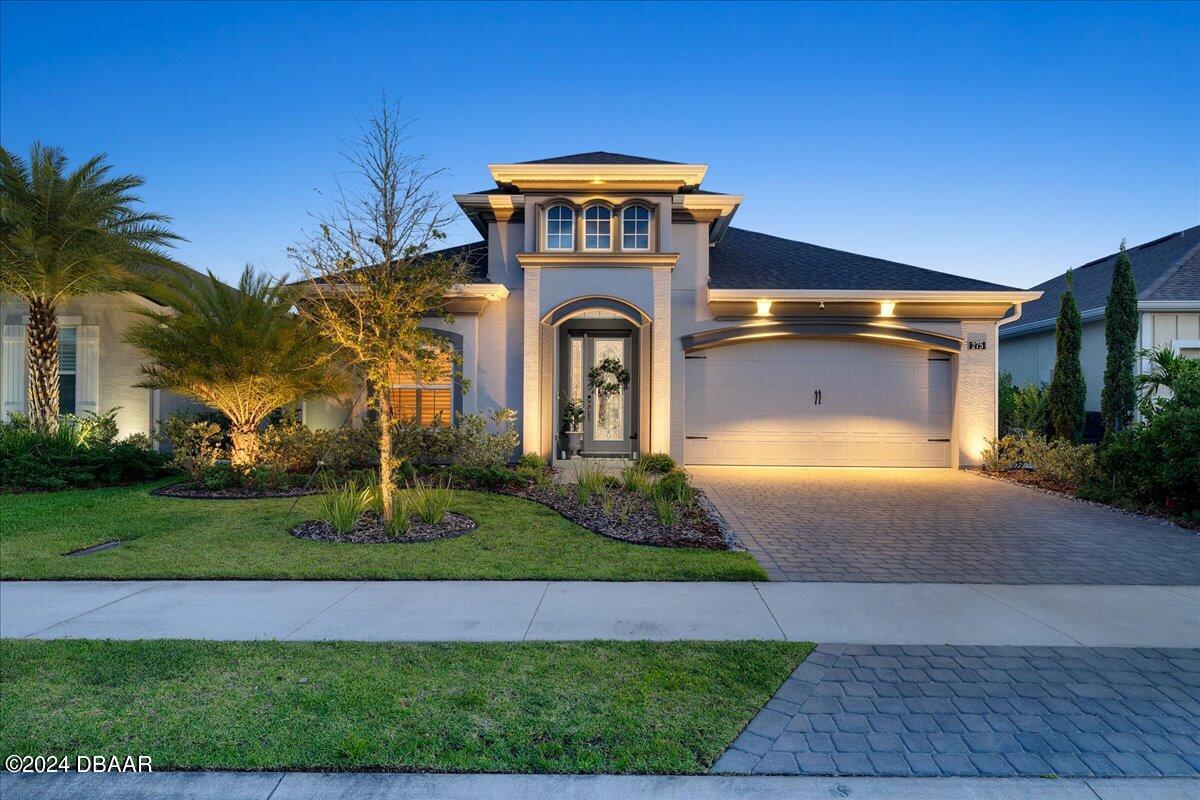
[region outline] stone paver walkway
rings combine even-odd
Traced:
[[[823,645],[810,655],[715,765],[716,772],[838,775],[935,776],[1194,777],[1200,774],[1200,649]]]
[[[774,580],[1034,584],[1166,585],[1196,583],[1200,573],[1200,535],[1159,522],[957,470],[754,467],[688,467],[690,473]]]
[[[839,583],[415,581],[344,582],[340,581],[50,581],[44,582],[0,582],[0,636],[46,638],[422,641],[619,640],[738,640],[755,639],[882,644],[917,643],[1200,647],[1200,587],[1074,586],[1031,586]]]

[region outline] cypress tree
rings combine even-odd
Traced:
[[[1136,399],[1134,380],[1134,369],[1138,327],[1137,290],[1129,257],[1123,240],[1113,273],[1111,286],[1106,305],[1105,320],[1106,364],[1101,399],[1101,412],[1105,437],[1128,426],[1132,420]]]
[[[1056,358],[1049,393],[1050,413],[1055,436],[1077,444],[1081,442],[1085,418],[1086,386],[1080,359],[1082,324],[1080,314],[1071,289],[1073,282],[1072,275],[1069,269],[1065,277],[1066,287],[1060,298],[1060,308],[1055,330],[1056,348]]]

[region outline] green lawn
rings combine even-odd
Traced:
[[[0,751],[9,754],[147,754],[156,769],[386,769],[436,771],[591,773],[692,773],[705,772],[812,648],[811,644],[761,642],[413,644],[154,641],[0,640]]]
[[[585,530],[543,506],[518,498],[486,493],[458,492],[453,509],[474,518],[480,529],[464,537],[439,542],[408,544],[342,544],[298,540],[287,532],[295,522],[316,516],[317,498],[302,498],[291,513],[293,500],[232,501],[179,499],[150,496],[147,485],[49,494],[0,495],[0,577],[7,579],[73,579],[218,578],[241,579],[452,579],[755,580],[767,577],[748,553],[639,546],[614,541]],[[83,556],[65,557],[61,554],[112,539],[127,542],[118,548]]]

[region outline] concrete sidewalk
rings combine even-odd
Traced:
[[[0,582],[0,637],[148,639],[161,638],[403,641],[638,640],[704,640],[779,639],[868,644],[901,644],[1200,647],[1200,587],[814,583],[650,583],[435,581],[423,582],[205,581],[88,582]]]
[[[752,797],[762,800],[813,800],[846,797],[862,800],[1183,800],[1200,794],[1200,782],[1187,779],[1110,779],[1060,780],[1040,779],[755,777],[657,776],[454,775],[362,773],[159,773],[141,774],[81,774],[29,775],[0,774],[0,794],[7,800],[197,800],[312,800],[336,798],[451,800],[597,800],[613,798],[624,800],[729,800]]]

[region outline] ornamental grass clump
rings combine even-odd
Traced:
[[[394,514],[393,518],[385,523],[386,530],[391,538],[401,538],[407,534],[411,526],[411,516],[412,512],[407,495],[398,492],[393,495],[393,506]]]
[[[331,487],[320,497],[319,506],[320,518],[329,523],[338,533],[343,534],[353,529],[364,512],[371,504],[375,495],[371,487],[361,488],[356,481],[350,481],[340,486]]]
[[[431,525],[441,523],[453,500],[453,492],[448,481],[444,483],[425,482],[417,478],[407,489],[407,502],[414,512],[427,524]]]
[[[580,504],[586,504],[594,496],[602,498],[606,497],[610,488],[610,477],[600,465],[585,460],[582,464],[576,466],[576,498]]]
[[[621,478],[622,484],[625,490],[643,495],[647,495],[651,487],[651,480],[645,469],[637,461],[625,467],[621,473]]]
[[[652,501],[657,517],[659,524],[665,527],[671,527],[678,521],[679,515],[675,503],[665,496],[655,493],[652,498]]]

